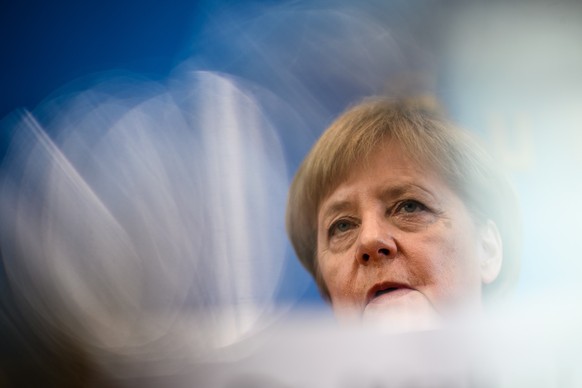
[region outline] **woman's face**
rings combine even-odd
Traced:
[[[366,162],[352,170],[345,181],[323,200],[318,213],[318,232],[317,255],[322,278],[328,289],[334,311],[340,318],[387,321],[417,327],[431,327],[446,311],[456,311],[461,307],[481,308],[481,284],[493,281],[499,272],[501,245],[495,226],[491,222],[478,226],[460,198],[430,166],[419,165],[404,154],[397,145],[386,141]]]

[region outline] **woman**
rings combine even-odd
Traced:
[[[366,101],[348,110],[331,125],[315,145],[299,169],[291,186],[287,211],[287,229],[298,257],[315,279],[323,295],[331,304],[336,315],[342,319],[371,320],[380,319],[409,327],[431,327],[441,316],[467,310],[480,311],[486,298],[504,293],[515,282],[519,263],[515,236],[518,232],[516,199],[508,183],[494,167],[489,157],[464,133],[449,124],[427,104],[378,98]]]

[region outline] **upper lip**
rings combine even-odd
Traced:
[[[392,288],[394,289],[401,288],[411,288],[407,285],[402,283],[387,281],[386,282],[382,282],[375,284],[372,288],[371,287],[367,293],[366,298],[366,304],[368,304],[371,300],[375,298],[377,293],[380,291]]]

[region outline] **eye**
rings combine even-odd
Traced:
[[[331,236],[335,236],[333,235],[344,233],[352,229],[356,226],[354,222],[346,219],[340,219],[332,224],[329,229],[329,235]]]
[[[425,206],[421,203],[415,200],[405,200],[399,204],[396,210],[396,212],[408,213],[408,214],[417,212],[427,210],[426,206]]]

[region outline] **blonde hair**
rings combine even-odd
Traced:
[[[489,219],[495,222],[502,236],[504,251],[503,267],[498,278],[484,289],[485,296],[502,294],[515,282],[519,268],[519,222],[517,202],[514,191],[488,154],[466,133],[448,123],[431,100],[393,100],[385,98],[372,98],[349,109],[333,122],[316,143],[299,168],[290,187],[287,210],[287,231],[299,260],[315,279],[323,296],[329,298],[327,290],[318,269],[317,254],[317,217],[320,204],[345,178],[354,167],[366,161],[371,152],[388,140],[398,143],[407,155],[420,164],[433,167],[460,197],[478,222]]]

